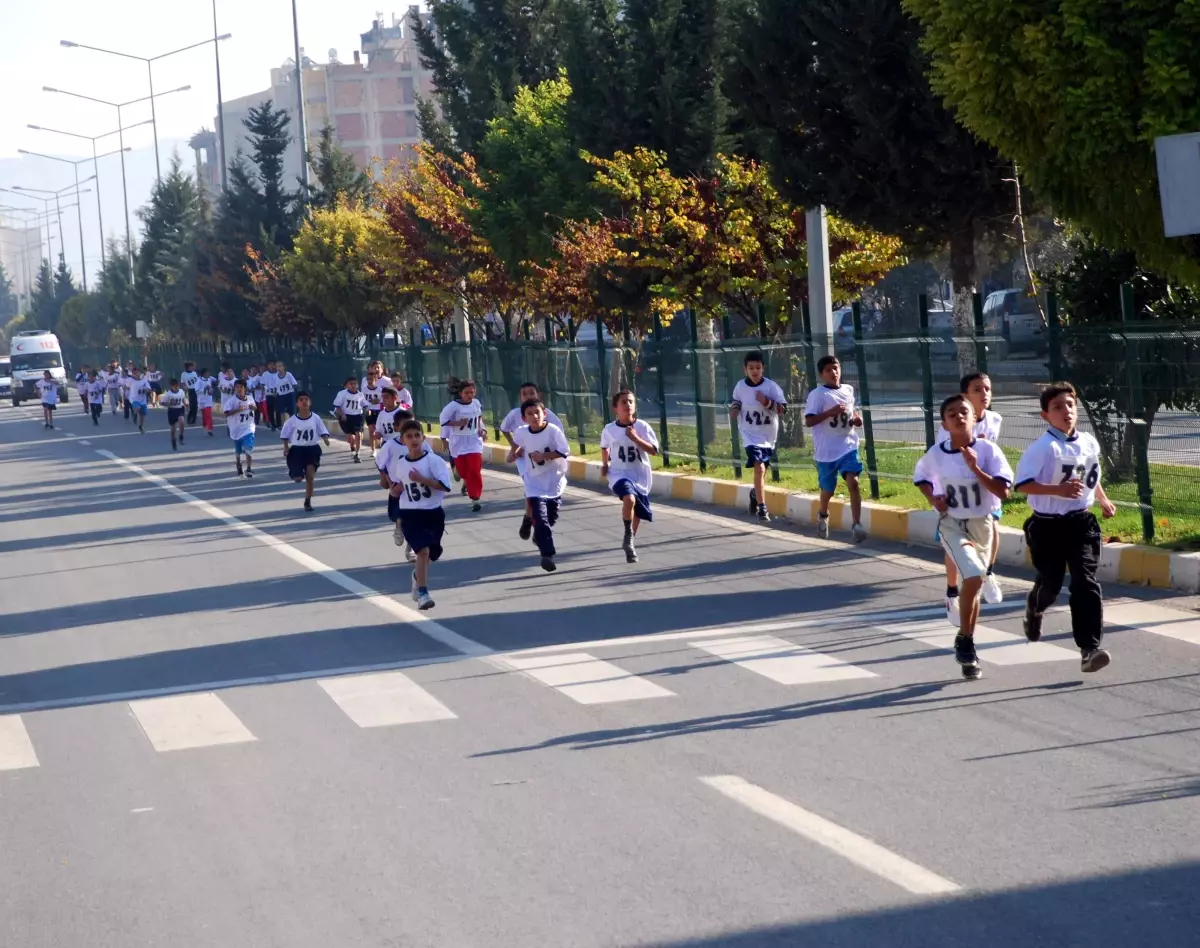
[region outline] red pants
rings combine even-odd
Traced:
[[[201,408],[202,422],[203,426],[206,430],[211,432],[213,429],[213,409],[210,407]]]
[[[467,488],[468,495],[473,501],[481,498],[483,488],[482,471],[482,454],[467,454],[455,457],[454,462],[455,469]]]

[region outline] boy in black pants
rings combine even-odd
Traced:
[[[1100,525],[1090,509],[1097,501],[1106,520],[1117,512],[1100,483],[1100,447],[1094,436],[1077,430],[1078,405],[1075,389],[1068,383],[1055,383],[1043,390],[1040,400],[1042,417],[1051,427],[1025,451],[1017,467],[1015,489],[1027,495],[1033,514],[1025,523],[1024,532],[1037,575],[1027,600],[1024,628],[1028,641],[1035,642],[1041,638],[1044,611],[1058,598],[1068,568],[1071,574],[1069,601],[1074,639],[1082,654],[1082,672],[1096,672],[1110,664],[1111,655],[1101,647],[1103,613],[1101,588],[1096,578],[1102,543]]]

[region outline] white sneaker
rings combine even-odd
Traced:
[[[419,590],[415,570],[412,574],[411,593],[411,597],[414,601],[419,603],[420,599],[418,588]]]
[[[961,624],[960,619],[959,596],[947,596],[945,600],[946,616],[949,624],[955,628],[959,628]]]
[[[852,525],[852,537],[855,543],[862,543],[868,536],[867,532],[860,522]]]
[[[990,604],[1000,604],[1003,600],[1003,592],[995,576],[989,573],[985,578],[983,586],[983,596],[985,601]]]
[[[398,519],[394,525],[393,538],[395,545],[401,547],[407,546],[404,538],[400,521]]]
[[[818,518],[817,531],[817,537],[821,539],[829,539],[829,517]]]
[[[428,592],[418,593],[417,600],[418,608],[422,611],[426,611],[432,609],[435,605],[434,601]]]
[[[405,541],[403,551],[405,559],[408,563],[415,563],[417,560],[417,555]]]

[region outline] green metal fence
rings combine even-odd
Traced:
[[[977,299],[974,326],[955,329],[942,309],[932,314],[924,298],[908,329],[875,325],[855,305],[852,319],[831,338],[811,336],[805,313],[793,322],[800,332],[766,338],[763,324],[731,326],[728,318],[713,325],[713,341],[705,341],[701,326],[685,312],[639,339],[627,331],[612,336],[589,325],[587,342],[577,326],[530,325],[466,343],[452,339],[387,347],[370,340],[327,339],[317,346],[267,340],[253,345],[155,346],[146,356],[171,376],[189,359],[214,371],[223,360],[238,368],[280,357],[325,412],[347,375],[361,376],[375,357],[412,389],[417,416],[432,427],[448,397],[445,387],[450,376],[475,378],[493,438],[525,380],[538,384],[548,405],[562,418],[579,453],[598,455],[600,431],[611,418],[610,397],[620,387],[636,392],[640,416],[655,425],[663,447],[659,464],[733,478],[746,476],[736,428],[730,424],[728,401],[748,350],[763,352],[768,375],[782,386],[793,408],[784,417],[773,478],[797,489],[817,489],[802,409],[820,356],[832,352],[841,359],[844,380],[855,386],[866,423],[863,431],[864,495],[902,505],[922,503],[911,483],[912,468],[941,425],[935,409],[967,370],[985,370],[993,381],[994,407],[1005,418],[1000,443],[1013,460],[1045,430],[1038,403],[1039,391],[1048,381],[1071,380],[1082,394],[1081,427],[1098,435],[1105,452],[1105,484],[1119,508],[1118,533],[1188,545],[1200,538],[1200,429],[1195,410],[1200,398],[1200,328],[1134,320],[1131,294],[1125,293],[1110,325],[1076,328],[1058,314],[1053,296],[1045,300],[1046,324],[1033,334],[987,333]],[[67,353],[73,365],[139,357],[137,353],[102,351]]]

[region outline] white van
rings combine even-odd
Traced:
[[[10,356],[0,355],[0,399],[10,398],[12,394],[11,361]]]
[[[35,386],[46,370],[50,370],[52,378],[58,383],[60,403],[67,400],[68,396],[62,350],[58,338],[52,333],[45,330],[20,331],[11,339],[11,373],[12,377],[11,398],[13,406],[18,406],[21,401],[40,400]]]

